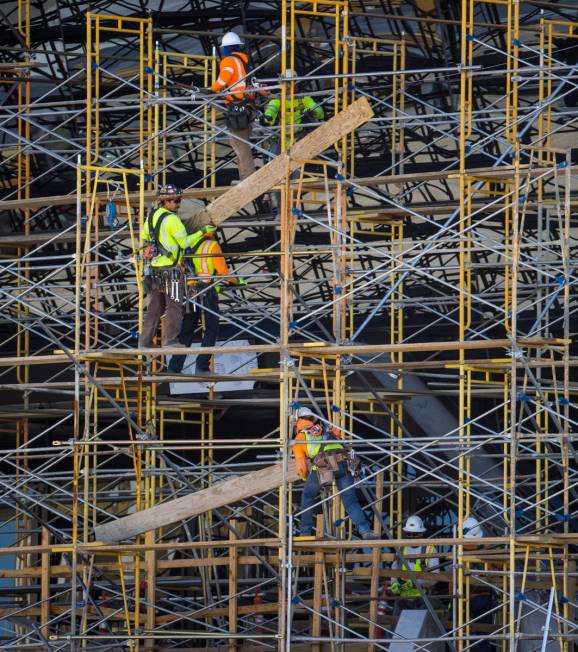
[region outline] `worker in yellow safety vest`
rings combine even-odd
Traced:
[[[392,565],[392,569],[410,570],[416,573],[428,572],[433,573],[439,573],[439,558],[431,556],[436,550],[434,545],[420,545],[418,546],[405,546],[402,550],[403,561],[400,565],[396,559]],[[410,578],[400,579],[393,577],[390,586],[391,593],[398,596],[403,600],[407,600],[408,604],[402,605],[406,608],[420,608],[416,603],[421,598],[422,592]],[[423,521],[419,515],[410,515],[403,527],[404,538],[423,538],[426,531]],[[420,579],[420,584],[423,590],[427,591],[436,581]],[[418,555],[425,555],[421,559]]]
[[[207,225],[189,235],[177,212],[181,204],[182,190],[170,183],[160,188],[157,195],[159,204],[145,219],[140,235],[142,247],[142,257],[145,263],[145,287],[149,295],[149,300],[139,340],[139,348],[153,347],[153,339],[159,326],[162,314],[166,311],[164,337],[164,346],[177,346],[182,320],[182,306],[184,302],[184,281],[180,264],[184,250],[194,246],[206,235],[217,230],[213,225]]]
[[[348,469],[344,445],[340,441],[343,435],[335,426],[327,427],[307,406],[299,409],[297,416],[295,443],[293,447],[299,475],[305,482],[302,494],[300,535],[305,536],[311,535],[313,530],[313,509],[322,485],[335,481],[345,510],[354,525],[363,539],[379,539],[379,535],[372,531],[369,523],[362,510],[353,486],[354,480]]]
[[[287,100],[285,116],[285,124],[281,126],[282,103],[280,98],[274,98],[269,101],[263,115],[263,122],[270,127],[280,124],[280,130],[271,137],[269,143],[269,152],[275,156],[279,155],[281,151],[281,139],[285,137],[286,149],[288,149],[291,143],[290,125],[293,124],[293,133],[295,137],[303,131],[305,123],[320,122],[325,119],[325,112],[321,102],[317,102],[312,96],[298,94],[291,100]],[[273,195],[273,207],[277,212],[280,207],[280,193],[276,191]],[[289,80],[297,78],[292,68],[285,71],[285,78]],[[298,179],[300,172],[296,170],[290,175],[292,179]],[[295,82],[295,91],[299,90],[296,82]]]
[[[191,256],[192,275],[187,274],[188,284],[188,300],[187,309],[183,321],[180,336],[180,344],[187,347],[192,345],[196,329],[202,317],[204,324],[204,331],[201,347],[215,347],[219,331],[219,297],[220,289],[219,280],[238,287],[247,285],[247,281],[243,278],[231,275],[215,233],[211,233],[193,248],[187,252],[187,257]],[[195,369],[196,373],[206,375],[210,372],[211,354],[197,355]],[[185,365],[186,355],[176,355],[171,358],[168,366],[169,372],[180,373]]]

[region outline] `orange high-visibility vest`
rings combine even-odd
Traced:
[[[190,283],[201,282],[208,282],[213,275],[222,276],[228,276],[230,271],[224,257],[223,257],[221,248],[217,240],[213,239],[205,239],[195,250],[192,259],[196,277],[202,277]],[[235,284],[236,280],[233,276],[226,279],[228,283]]]
[[[251,99],[252,94],[241,92],[246,90],[247,86],[247,80],[245,79],[247,74],[246,67],[249,61],[247,55],[241,52],[236,52],[231,55],[224,58],[220,61],[219,75],[218,79],[212,84],[211,89],[214,92],[220,92],[228,88],[232,91],[239,91],[239,92],[227,95],[225,98],[225,104],[235,100]]]

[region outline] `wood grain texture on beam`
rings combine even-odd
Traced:
[[[283,464],[279,463],[260,470],[220,482],[210,487],[129,515],[95,528],[95,540],[107,543],[113,543],[132,538],[143,533],[173,524],[178,522],[276,488],[283,484]],[[292,460],[288,462],[287,482],[292,482],[298,479],[295,462]]]
[[[198,216],[201,223],[211,223],[218,225],[285,179],[286,173],[294,171],[301,165],[300,161],[313,159],[335,143],[369,120],[374,114],[367,99],[362,97],[305,136],[281,154],[212,202]]]

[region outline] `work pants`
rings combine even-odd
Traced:
[[[269,148],[269,152],[277,157],[281,151],[280,141],[275,138],[270,143]],[[273,194],[273,207],[275,211],[279,212],[281,207],[281,193],[276,190]],[[298,179],[300,174],[299,170],[294,170],[290,175],[290,179],[294,180]]]
[[[205,328],[201,344],[202,347],[214,347],[217,340],[219,331],[219,309],[218,294],[215,288],[201,289],[195,299],[198,305],[190,304],[188,313],[184,315],[179,339],[181,344],[188,347],[192,344],[199,321],[203,315]],[[196,364],[196,372],[201,373],[209,371],[210,367],[211,354],[197,355]],[[169,370],[178,373],[182,371],[187,355],[176,355],[171,358],[169,365]]]
[[[393,617],[396,621],[401,614],[402,611],[407,610],[425,609],[425,604],[422,598],[399,598],[395,600],[393,610]]]
[[[470,616],[470,620],[476,620],[471,626],[471,628],[475,634],[476,624],[493,624],[494,613],[486,613],[494,607],[493,595],[490,593],[477,593],[474,591],[470,596],[469,604]],[[486,639],[481,639],[471,643],[469,649],[473,652],[490,652],[493,646],[490,640]],[[492,633],[484,631],[478,633],[485,635]]]
[[[345,510],[354,525],[361,534],[370,530],[370,525],[365,516],[358,500],[355,489],[351,486],[355,483],[347,468],[346,462],[340,461],[334,476],[337,487],[340,492],[340,497]],[[314,515],[312,507],[319,500],[320,490],[320,485],[315,471],[311,471],[305,483],[302,494],[301,507],[301,523],[300,532],[302,536],[312,535],[313,530],[313,519]]]
[[[243,180],[255,172],[255,164],[249,143],[248,144],[232,136],[237,136],[245,141],[249,141],[252,130],[252,124],[247,129],[239,130],[231,130],[231,134],[230,143],[235,153],[237,160],[239,175],[240,179]]]
[[[163,314],[166,309],[163,346],[177,346],[182,322],[182,302],[170,298],[171,286],[171,281],[165,282],[161,275],[163,270],[154,270],[155,277],[150,277],[147,281],[149,296],[148,303],[144,317],[142,329],[139,339],[139,348],[146,348],[151,347]],[[180,281],[179,299],[183,299],[184,284]],[[165,274],[169,273],[165,267]]]

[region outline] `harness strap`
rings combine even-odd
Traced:
[[[172,253],[165,248],[161,242],[160,237],[160,231],[163,222],[168,216],[172,214],[169,210],[163,207],[159,208],[163,211],[158,217],[155,224],[153,221],[153,217],[158,212],[158,208],[148,214],[147,219],[149,228],[149,232],[153,237],[154,244],[161,250],[163,254],[172,259],[173,257]]]

